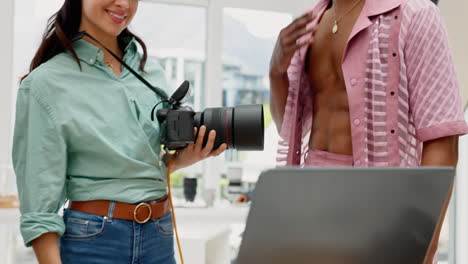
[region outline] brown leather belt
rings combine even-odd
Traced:
[[[166,215],[169,211],[170,206],[168,197],[167,195],[159,200],[151,202],[143,202],[137,205],[116,202],[115,205],[112,217],[115,218],[129,220],[133,220],[140,224],[148,222],[149,220],[153,220]],[[69,209],[75,210],[95,215],[106,216],[108,215],[111,202],[104,200],[96,200],[92,201],[82,201],[70,202]]]

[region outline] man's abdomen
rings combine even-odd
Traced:
[[[352,141],[350,124],[349,107],[346,92],[344,89],[333,89],[333,88],[326,91],[315,93],[314,100],[313,121],[310,141],[308,146],[312,150],[317,150],[346,155],[352,155]]]

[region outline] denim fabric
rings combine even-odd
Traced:
[[[161,218],[150,221],[144,224],[139,224],[133,221],[112,218],[113,205],[109,211],[109,215],[105,217],[68,209],[65,210],[63,218],[66,226],[65,234],[60,238],[60,250],[62,263],[67,264],[150,264],[175,264],[174,252],[173,227],[171,212]]]

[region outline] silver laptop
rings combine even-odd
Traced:
[[[314,263],[325,264],[396,264],[407,264],[422,263],[447,199],[456,172],[451,168],[425,168],[321,168],[299,169],[279,169],[267,171],[260,176],[254,195],[238,257],[237,264],[306,264]]]

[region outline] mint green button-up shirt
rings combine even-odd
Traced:
[[[160,128],[157,121],[151,122],[150,114],[152,107],[162,99],[145,86],[124,67],[119,79],[104,63],[102,51],[97,47],[83,40],[72,43],[82,64],[82,71],[69,53],[65,52],[59,54],[37,68],[22,82],[18,92],[16,111],[16,119],[12,157],[17,179],[21,216],[20,225],[25,244],[29,246],[31,241],[45,233],[55,232],[62,236],[66,226],[58,212],[66,201],[109,200],[132,203],[160,198],[166,194],[167,179],[166,168],[160,157]],[[142,76],[155,86],[166,89],[166,80],[161,66],[149,60]],[[134,69],[138,69],[141,57],[137,50],[135,40],[131,40],[125,50],[124,61]]]

